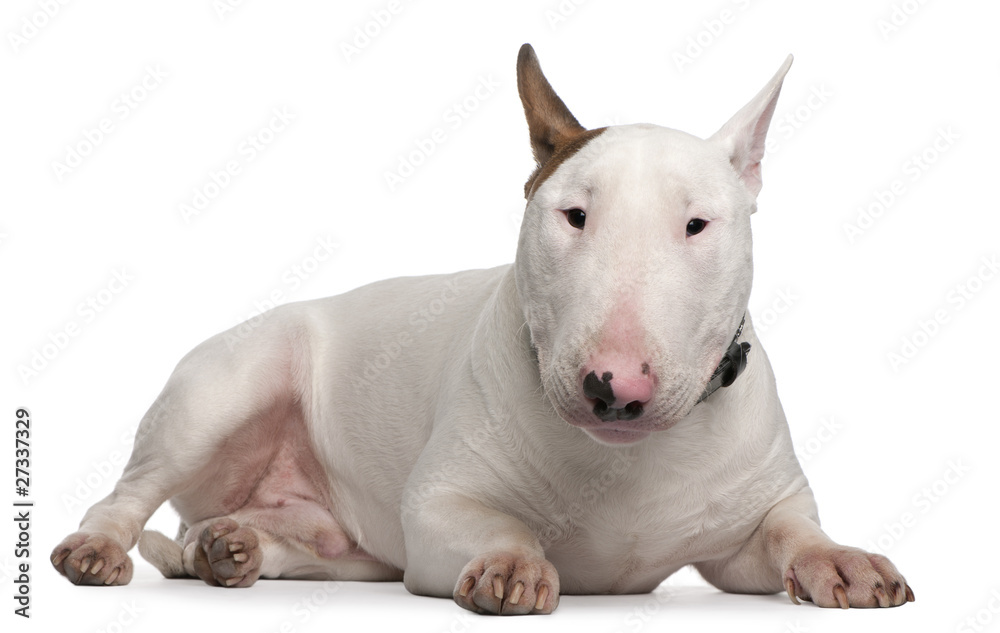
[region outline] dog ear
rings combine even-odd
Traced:
[[[542,72],[536,55],[531,45],[526,43],[520,49],[517,61],[517,85],[527,121],[534,158],[540,168],[554,155],[557,149],[585,131],[554,91]]]
[[[709,139],[723,144],[730,158],[730,162],[744,184],[755,198],[758,194],[762,185],[760,164],[765,152],[765,138],[776,104],[784,78],[794,58],[790,54],[778,71],[763,89],[719,130]]]

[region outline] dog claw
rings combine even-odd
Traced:
[[[98,574],[101,569],[102,569],[104,565],[104,559],[99,559],[90,569],[90,573],[94,575]]]
[[[452,595],[458,605],[473,612],[501,615],[545,614],[555,609],[559,601],[559,584],[558,573],[550,562],[541,557],[520,555],[501,551],[495,551],[473,558],[459,573]]]
[[[111,585],[116,580],[119,575],[120,570],[116,568],[117,569],[113,570],[109,576],[104,582],[105,585]]]
[[[889,592],[890,598],[894,603],[902,590],[902,585],[899,581],[895,581],[889,586]]]
[[[540,610],[544,607],[547,596],[548,596],[549,590],[547,585],[543,585],[539,591],[536,600],[535,609]]]
[[[459,591],[459,593],[462,597],[466,597],[474,585],[476,580],[472,577],[468,577],[463,583]]]
[[[225,584],[227,587],[231,587],[239,582],[244,578],[242,577],[236,577],[232,578],[226,579]]]
[[[523,594],[524,586],[522,582],[518,581],[514,587],[509,595],[508,601],[510,604],[517,605],[519,601]]]
[[[81,564],[80,571],[81,575],[86,573],[90,567],[91,560],[88,556],[88,558],[84,558]]]
[[[69,555],[71,550],[65,549],[60,552],[52,557],[51,560],[52,564],[56,567],[59,567],[62,563]]]
[[[906,594],[906,601],[909,602],[914,602],[915,600],[914,594],[911,588],[907,585],[906,586],[905,590]]]
[[[833,587],[833,594],[836,599],[838,604],[841,609],[849,609],[849,604],[845,589],[839,584]]]
[[[233,559],[237,562],[246,562],[248,559],[248,555],[245,553],[237,553],[233,555]]]
[[[875,596],[879,606],[882,607],[888,607],[892,606],[892,602],[882,587],[876,586],[874,592]]]
[[[789,598],[793,604],[797,605],[801,604],[795,594],[794,581],[790,578],[785,578],[785,587],[787,594]]]

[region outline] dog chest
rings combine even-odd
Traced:
[[[579,482],[576,495],[567,495],[562,504],[545,517],[537,517],[536,527],[547,556],[558,568],[566,592],[597,593],[624,593],[650,590],[684,565],[729,555],[737,551],[757,527],[771,503],[772,484],[766,482],[767,473],[760,473],[761,478],[742,479],[719,468],[666,468],[632,462],[623,451],[591,478]]]

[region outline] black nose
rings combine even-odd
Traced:
[[[593,409],[594,414],[603,421],[624,420],[634,420],[641,416],[643,412],[642,402],[637,401],[628,402],[624,407],[617,408],[613,406],[616,400],[611,383],[613,376],[612,372],[604,372],[599,380],[594,370],[584,377],[583,388],[585,397],[597,400]]]

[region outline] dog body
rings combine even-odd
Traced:
[[[888,559],[834,544],[820,529],[811,491],[795,457],[769,364],[746,313],[752,275],[750,217],[756,206],[765,135],[789,60],[757,96],[708,141],[649,124],[584,131],[551,89],[527,44],[518,59],[518,82],[538,166],[525,188],[527,203],[515,264],[492,269],[379,282],[333,298],[281,306],[254,324],[209,339],[183,359],[140,426],[132,456],[113,493],[89,510],[79,529],[53,551],[54,566],[74,583],[124,584],[133,571],[126,552],[135,544],[167,576],[197,576],[212,584],[247,587],[260,577],[402,580],[413,593],[453,597],[463,607],[485,613],[549,613],[562,593],[647,593],[683,565],[694,564],[711,583],[727,591],[765,593],[783,590],[825,606],[893,606],[912,599],[912,592]],[[739,340],[753,350],[738,381],[709,395],[706,390],[729,344]],[[156,509],[169,498],[185,522],[177,543],[141,528]]]

